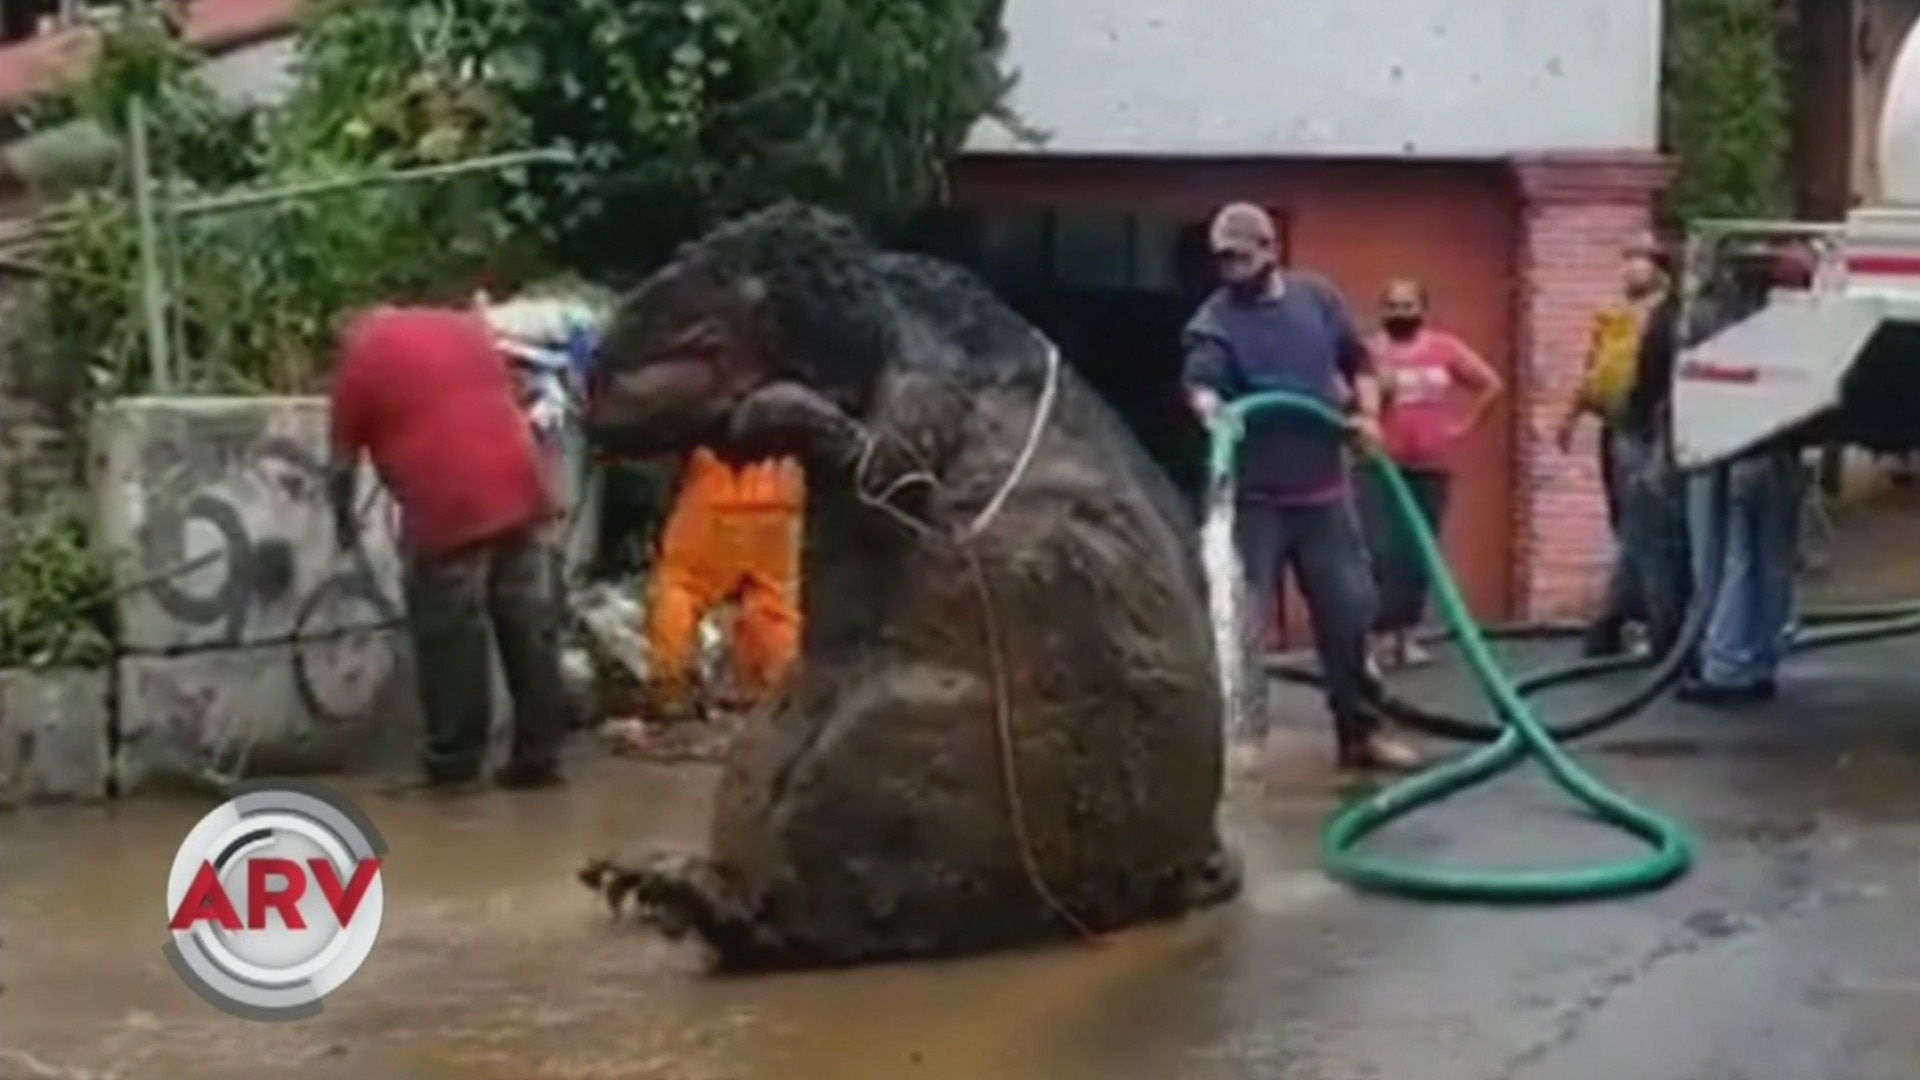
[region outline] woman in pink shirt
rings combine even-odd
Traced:
[[[1381,421],[1386,454],[1399,466],[1427,523],[1437,533],[1442,531],[1455,447],[1485,416],[1504,389],[1501,378],[1485,359],[1453,334],[1426,325],[1427,295],[1420,282],[1402,279],[1390,283],[1383,294],[1379,332],[1369,341],[1386,402]],[[1373,656],[1380,667],[1414,665],[1430,659],[1411,636],[1423,619],[1429,581],[1408,532],[1390,503],[1391,497],[1376,472],[1368,470],[1361,489],[1361,502],[1379,595]]]

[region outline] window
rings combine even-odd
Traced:
[[[1171,219],[1151,218],[1135,218],[1132,238],[1134,280],[1136,287],[1144,291],[1163,293],[1183,291],[1179,256],[1181,233],[1191,228]]]
[[[978,260],[977,271],[996,287],[1014,289],[1045,287],[1049,279],[1051,215],[1044,211],[1015,211],[1011,212],[982,212],[977,216],[978,230],[975,248]]]
[[[1050,247],[1052,281],[1057,287],[1080,291],[1128,291],[1135,287],[1133,230],[1134,220],[1127,215],[1054,211],[1054,227]]]

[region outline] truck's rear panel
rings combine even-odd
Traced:
[[[1816,418],[1830,417],[1835,436],[1889,450],[1920,445],[1920,354],[1913,351],[1920,342],[1920,211],[1880,208],[1855,212],[1840,226],[1753,222],[1705,222],[1690,240],[1685,283],[1690,341],[1677,363],[1674,396],[1675,454],[1683,468],[1719,462]],[[1804,279],[1780,288],[1776,279],[1755,298],[1754,270],[1791,259],[1804,266]],[[1731,306],[1738,315],[1719,318]]]

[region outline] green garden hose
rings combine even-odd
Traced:
[[[1692,844],[1681,825],[1639,805],[1606,786],[1562,749],[1534,714],[1513,679],[1504,671],[1467,606],[1400,472],[1385,456],[1374,450],[1366,463],[1379,471],[1430,575],[1436,600],[1472,674],[1504,725],[1497,739],[1463,756],[1450,759],[1350,804],[1338,811],[1323,829],[1322,854],[1328,874],[1352,887],[1425,899],[1507,903],[1560,902],[1627,895],[1662,887],[1686,873],[1692,857]],[[1642,840],[1653,852],[1638,860],[1567,869],[1502,871],[1430,867],[1357,852],[1361,840],[1392,822],[1484,782],[1530,759],[1537,760],[1558,786],[1606,822]],[[1271,390],[1238,399],[1225,407],[1225,422],[1214,426],[1209,469],[1215,484],[1227,482],[1247,417],[1260,412],[1283,409],[1341,428],[1347,418],[1311,397]]]

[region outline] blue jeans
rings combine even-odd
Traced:
[[[1374,616],[1375,598],[1365,547],[1350,501],[1345,497],[1320,505],[1280,506],[1242,501],[1236,508],[1235,540],[1244,568],[1249,593],[1247,643],[1257,659],[1278,611],[1279,588],[1290,569],[1308,612],[1338,740],[1343,747],[1354,747],[1374,733],[1378,721],[1366,705],[1376,693],[1365,667],[1367,635]],[[1271,727],[1271,718],[1263,692],[1253,692],[1246,735],[1261,737]],[[1257,661],[1250,667],[1256,687],[1266,686]]]
[[[1606,615],[1618,620],[1633,612],[1645,615],[1649,644],[1655,655],[1663,655],[1677,642],[1689,595],[1685,514],[1671,470],[1657,467],[1655,446],[1645,438],[1609,431],[1613,480],[1619,501],[1615,556],[1607,588]]]
[[[1800,506],[1805,494],[1805,471],[1794,455],[1775,452],[1740,460],[1730,467],[1726,505],[1717,509],[1711,502],[1711,479],[1699,476],[1689,481],[1688,516],[1692,534],[1704,540],[1715,509],[1724,516],[1725,548],[1700,655],[1700,681],[1713,686],[1749,688],[1774,679],[1788,644],[1797,558]],[[1707,579],[1706,553],[1701,542],[1694,553],[1696,580]]]

